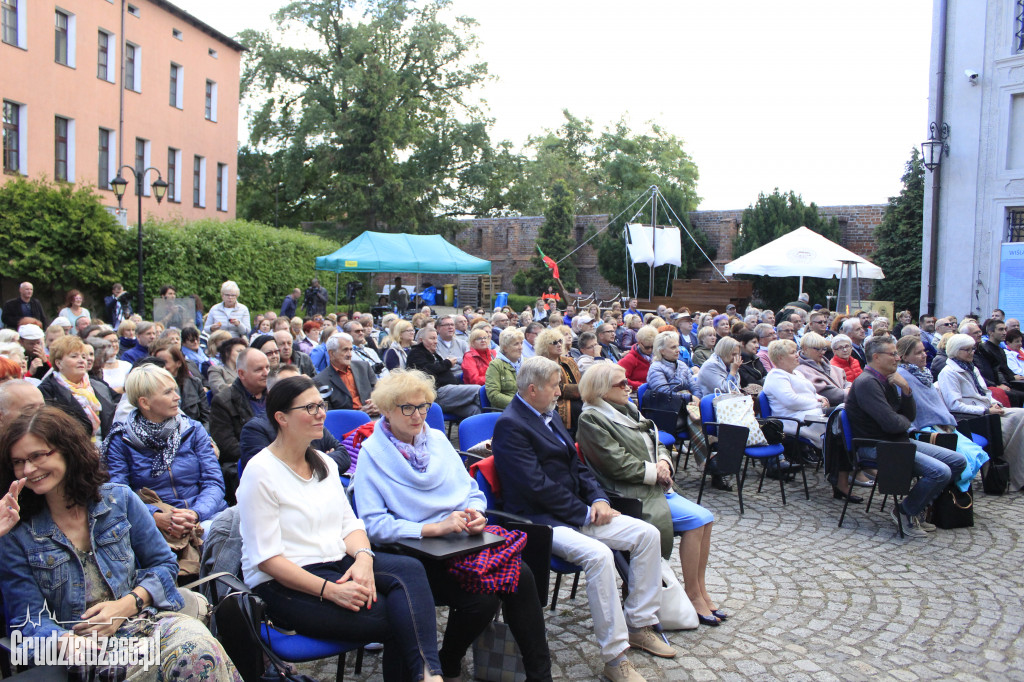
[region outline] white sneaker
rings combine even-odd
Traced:
[[[903,525],[902,523],[903,532],[906,537],[919,538],[927,537],[927,533],[921,527],[917,517],[909,517],[901,512],[897,506],[890,513],[891,518],[899,529],[900,524],[896,514],[902,514],[903,518]]]
[[[639,674],[628,659],[625,659],[615,667],[610,663],[605,664],[603,673],[605,677],[614,682],[646,682],[645,678]]]

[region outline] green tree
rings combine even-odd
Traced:
[[[557,260],[575,248],[575,200],[567,183],[563,180],[556,180],[550,191],[550,200],[544,212],[544,222],[538,232],[537,245],[545,254]],[[517,272],[513,279],[513,284],[519,294],[537,296],[554,282],[550,271],[538,253],[531,258],[532,267]],[[560,278],[564,286],[570,291],[575,287],[578,270],[571,257],[559,263]]]
[[[740,229],[733,242],[733,257],[737,258],[766,244],[803,225],[838,244],[841,234],[836,218],[826,218],[819,215],[817,207],[813,202],[808,205],[795,192],[781,193],[777,187],[770,195],[760,194],[756,203],[743,211]],[[777,309],[786,303],[796,299],[799,287],[799,277],[739,276],[754,281],[754,298],[765,306]],[[811,296],[811,301],[824,303],[827,288],[836,288],[834,281],[817,278],[804,278],[804,291]]]
[[[77,188],[69,183],[50,184],[45,181],[16,178],[0,186],[0,251],[4,256],[0,261],[0,276],[36,282],[37,296],[63,298],[64,290],[78,288],[95,296],[108,293],[110,284],[120,278],[119,265],[125,257],[134,261],[134,231],[126,232],[102,205],[99,198],[88,187]],[[122,257],[126,250],[133,255]]]
[[[271,215],[269,202],[247,202],[246,215],[279,222],[280,215],[294,215],[296,219],[348,222],[368,228],[426,232],[447,229],[446,217],[465,213],[483,194],[471,180],[478,177],[477,164],[491,162],[493,155],[487,130],[488,120],[464,99],[468,91],[487,77],[486,64],[469,62],[476,45],[472,19],[460,17],[450,21],[438,17],[452,0],[368,0],[318,0],[288,4],[274,16],[288,36],[301,32],[312,36],[302,47],[292,47],[266,33],[243,31],[242,40],[248,47],[241,91],[256,104],[250,146],[269,155],[277,215]]]
[[[875,231],[877,246],[872,259],[885,273],[886,278],[875,282],[872,295],[877,300],[893,300],[896,311],[907,309],[917,312],[920,304],[922,260],[924,185],[924,170],[918,149],[914,147],[902,178],[903,188],[898,196],[890,197],[883,219]]]

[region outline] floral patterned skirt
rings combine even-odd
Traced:
[[[140,637],[153,635],[159,628],[160,642],[160,664],[145,671],[141,665],[129,667],[127,680],[181,681],[242,682],[242,678],[220,644],[207,628],[197,619],[174,612],[159,612],[147,619],[131,621],[118,630],[118,635]]]

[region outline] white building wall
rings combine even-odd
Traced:
[[[1007,208],[1024,206],[1024,167],[1008,168],[1008,152],[1011,130],[1024,124],[1011,118],[1012,95],[1024,93],[1024,53],[1013,53],[1017,0],[948,0],[947,41],[943,120],[949,125],[949,156],[942,159],[940,183],[938,258],[934,312],[959,315],[973,311],[985,316],[998,302],[1000,247],[1005,235]],[[922,280],[922,313],[928,308],[929,248],[935,174],[926,172],[924,219],[924,264]],[[938,17],[941,0],[934,0],[929,121],[935,121],[939,31]],[[972,85],[965,71],[979,72],[978,85]]]

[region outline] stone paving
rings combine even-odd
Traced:
[[[709,590],[732,618],[721,626],[668,634],[679,655],[669,661],[633,651],[629,657],[648,680],[990,680],[1024,680],[1024,550],[1019,533],[1024,517],[1024,494],[1012,493],[1002,497],[984,495],[976,480],[975,527],[931,533],[926,539],[900,539],[888,514],[878,511],[878,498],[867,515],[863,505],[852,505],[842,529],[836,527],[841,506],[819,474],[809,476],[811,500],[805,500],[799,483],[787,483],[787,506],[782,506],[777,482],[768,480],[762,494],[749,482],[744,496],[745,514],[739,515],[736,494],[706,489],[702,503],[716,514],[708,578]],[[603,665],[593,638],[583,578],[576,599],[571,601],[565,580],[556,612],[545,611],[555,680],[598,680]],[[381,680],[379,654],[366,654],[361,675],[352,673],[353,655],[348,656],[346,679]],[[692,468],[676,477],[680,492],[695,501],[700,477]],[[334,661],[302,666],[302,671],[324,680],[334,679]],[[463,679],[471,680],[471,656],[467,655]]]

